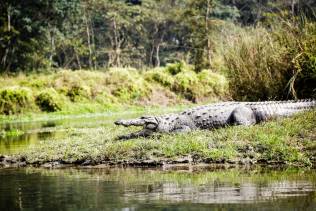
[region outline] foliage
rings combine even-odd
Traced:
[[[162,85],[167,87],[171,87],[174,82],[174,77],[167,72],[164,68],[156,68],[152,70],[150,70],[145,72],[145,79],[149,81],[153,81],[157,82]]]
[[[260,100],[290,98],[313,98],[315,95],[315,68],[314,64],[315,42],[315,23],[309,22],[305,23],[304,30],[298,22],[293,22],[287,21],[282,23],[275,23],[275,26],[269,30],[263,27],[249,28],[240,28],[234,31],[232,29],[222,40],[224,48],[222,52],[226,68],[224,68],[228,73],[231,93],[235,99],[247,100]],[[234,39],[230,39],[233,35]]]
[[[0,87],[19,87],[23,86],[31,96],[28,102],[24,104],[26,110],[31,110],[37,108],[32,105],[37,105],[41,111],[46,111],[50,112],[59,111],[71,113],[103,111],[124,105],[145,105],[149,101],[154,105],[161,105],[162,99],[171,103],[187,103],[187,100],[203,102],[212,101],[229,95],[226,80],[224,75],[205,70],[198,74],[191,69],[182,69],[177,75],[171,75],[168,71],[171,65],[167,67],[163,68],[156,68],[146,71],[140,71],[130,68],[111,68],[105,71],[78,71],[60,70],[56,72],[47,73],[12,76],[7,76],[0,79]],[[19,106],[18,101],[12,101],[10,106],[6,104],[8,108]],[[160,92],[158,98],[154,95]],[[32,112],[39,112],[36,109]],[[0,114],[4,114],[3,109]],[[187,64],[182,65],[189,67]],[[161,97],[164,92],[165,96]],[[177,67],[177,64],[172,65]],[[11,112],[12,114],[17,112]]]
[[[112,94],[117,97],[121,100],[126,101],[143,98],[149,95],[151,91],[151,89],[148,83],[140,76],[136,70],[126,69],[113,68],[111,69],[110,69],[107,75],[105,82],[110,88]]]
[[[8,88],[4,88],[0,89],[0,113],[8,115],[13,114],[17,114],[22,112],[26,110],[27,109],[32,108],[32,94],[31,90],[28,89],[23,87],[6,87]]]
[[[71,86],[67,92],[67,94],[66,94],[70,99],[70,100],[74,102],[79,101],[85,98],[89,98],[90,96],[90,92],[89,87],[77,85],[78,84],[75,84]]]
[[[58,111],[62,109],[62,103],[60,97],[57,92],[54,89],[50,88],[52,89],[47,89],[41,92],[36,96],[35,101],[36,105],[43,111],[49,112],[53,112]]]
[[[54,43],[49,41],[49,37],[52,38],[58,29],[62,29],[63,22],[75,9],[79,1],[75,0],[68,1],[62,0],[48,1],[48,0],[33,2],[14,0],[5,0],[1,2],[0,13],[0,50],[0,72],[5,71],[13,71],[25,68],[35,69],[47,65],[52,58],[51,51],[54,47]]]
[[[292,59],[291,62],[293,67],[294,73],[292,77],[289,82],[289,92],[295,97],[301,98],[303,97],[308,98],[316,98],[316,35],[316,24],[307,22],[305,26],[303,32],[296,27],[289,25],[287,27],[289,32],[283,40],[286,40],[287,44],[290,48],[288,51]]]
[[[181,72],[185,72],[189,71],[193,69],[192,66],[189,65],[183,61],[180,61],[180,62],[169,64],[167,64],[166,69],[167,72],[172,75],[176,75]]]
[[[205,70],[207,69],[203,70],[197,75],[197,76],[199,80],[199,83],[203,85],[203,90],[205,96],[223,96],[228,95],[227,90],[228,92],[228,81],[224,75],[212,72],[211,70]]]
[[[37,73],[53,69],[59,71],[63,69],[81,70],[82,69],[105,70],[109,68],[147,69],[167,66],[165,71],[149,71],[144,81],[142,76],[136,79],[129,76],[128,82],[121,87],[111,84],[111,80],[107,79],[109,88],[85,81],[85,78],[75,74],[67,78],[69,74],[63,71],[52,80],[41,84],[41,80],[33,81],[25,81],[25,86],[32,84],[32,89],[36,87],[51,87],[74,102],[82,102],[96,98],[102,92],[126,102],[130,100],[146,98],[152,91],[147,82],[151,80],[175,92],[181,91],[188,99],[194,100],[206,96],[203,87],[208,86],[207,93],[211,94],[212,85],[205,81],[200,81],[202,76],[197,79],[191,71],[198,73],[208,68],[215,73],[229,75],[230,89],[234,99],[246,99],[253,100],[262,99],[315,97],[315,15],[316,3],[312,0],[289,1],[279,0],[165,0],[154,1],[150,0],[134,1],[119,0],[115,1],[101,0],[88,1],[72,0],[45,0],[33,2],[3,0],[0,9],[0,73],[8,74],[33,71]],[[175,77],[184,81],[174,81]],[[112,74],[114,81],[119,79]],[[190,73],[193,78],[188,80]],[[133,86],[132,81],[138,83]]]
[[[12,129],[10,130],[0,130],[0,136],[1,138],[16,137],[20,136],[24,134],[24,132],[18,129]]]
[[[248,29],[237,32],[237,36],[235,35],[236,39],[228,41],[227,43],[224,55],[226,64],[229,70],[230,86],[231,93],[235,99],[264,100],[271,98],[281,98],[284,93],[281,91],[286,89],[285,88],[288,81],[287,78],[289,67],[289,62],[290,62],[286,56],[286,49],[274,39],[272,35],[265,28],[258,28],[256,29]]]
[[[145,74],[145,79],[150,81],[154,81],[170,89],[170,90],[183,96],[187,99],[193,102],[201,101],[203,98],[210,99],[213,97],[224,97],[228,96],[228,83],[225,76],[221,74],[212,72],[211,70],[202,70],[201,72],[197,73],[194,71],[193,66],[191,66],[182,61],[177,63],[169,64],[164,68],[157,68],[153,70],[147,71]]]
[[[137,67],[166,65],[168,63],[183,60],[195,65],[195,70],[198,71],[211,66],[213,54],[216,50],[214,47],[213,32],[218,20],[246,25],[253,25],[263,22],[269,25],[270,18],[288,13],[287,18],[299,17],[301,12],[311,19],[315,20],[313,11],[316,7],[315,3],[308,0],[286,2],[281,0],[274,1],[270,0],[265,1],[245,0],[161,0],[157,1],[143,0],[138,3],[123,0],[113,1],[104,0],[86,1],[75,0],[67,1],[63,0],[41,1],[35,3],[13,0],[15,1],[3,0],[0,14],[0,33],[1,37],[0,44],[0,68],[2,72],[8,72],[20,70],[27,71],[33,69],[52,67],[79,69],[97,69],[107,67],[123,67],[130,66]]]
[[[185,97],[185,98],[194,102],[196,102],[197,98],[196,93],[196,88],[198,88],[199,84],[198,78],[195,72],[193,71],[182,71],[175,76],[175,81],[173,86],[172,89],[183,94]]]

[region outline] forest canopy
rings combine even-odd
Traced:
[[[282,18],[304,17],[315,20],[315,13],[316,3],[312,0],[186,0],[94,0],[90,1],[84,0],[35,0],[31,1],[3,0],[0,9],[0,67],[1,71],[31,70],[46,67],[58,67],[76,69],[86,68],[93,69],[115,66],[133,66],[138,68],[149,66],[158,66],[181,60],[185,60],[198,66],[209,66],[212,62],[212,54],[215,49],[214,44],[216,38],[213,31],[223,29],[225,23],[230,22],[240,26],[255,26],[262,23],[265,27],[271,27]]]

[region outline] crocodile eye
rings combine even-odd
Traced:
[[[149,129],[154,129],[158,126],[155,124],[150,123],[146,125],[146,128]]]

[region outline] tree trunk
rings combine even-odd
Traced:
[[[296,0],[292,0],[291,3],[291,10],[292,16],[294,19],[295,13],[295,6]]]
[[[54,66],[53,65],[53,57],[55,53],[55,28],[54,26],[51,30],[50,28],[50,56],[49,54],[50,67]]]
[[[160,51],[160,44],[158,44],[156,48],[156,67],[160,67],[160,59],[159,55]]]
[[[76,58],[77,63],[79,70],[83,69],[81,67],[80,59],[77,52],[74,50],[74,51]]]
[[[91,41],[90,30],[87,17],[86,12],[85,10],[84,15],[84,19],[86,27],[87,41],[88,42],[89,56],[88,63],[89,61],[89,68],[92,68],[92,52]]]
[[[8,30],[10,33],[11,29],[11,8],[9,5],[7,9],[7,14],[8,26]]]
[[[210,66],[212,61],[211,54],[212,54],[211,49],[211,42],[208,32],[209,34],[209,23],[208,23],[211,7],[211,0],[207,0],[207,5],[205,19],[205,35],[207,38],[207,53],[208,65]]]
[[[153,56],[154,54],[154,43],[153,41],[151,48],[149,58],[149,63],[148,64],[152,66],[154,66]]]
[[[156,46],[156,67],[160,67],[160,47],[163,41],[164,36],[164,32],[162,32],[159,40],[158,41],[157,45]]]
[[[115,66],[119,66],[121,65],[120,60],[120,53],[119,40],[118,35],[117,26],[115,18],[113,20],[113,26],[114,42],[114,47],[113,45],[114,53],[114,61],[113,61]]]
[[[97,68],[96,53],[95,36],[94,32],[93,23],[91,23],[91,35],[92,45],[92,49],[93,49],[91,53],[92,53],[93,58],[92,60],[94,69],[98,69]]]

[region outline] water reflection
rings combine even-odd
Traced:
[[[314,171],[247,171],[234,169],[230,170],[224,170],[193,172],[163,171],[153,170],[131,169],[61,169],[57,170],[29,169],[12,169],[0,170],[0,210],[29,208],[50,210],[102,209],[124,209],[131,210],[136,209],[145,210],[150,208],[159,210],[163,209],[200,210],[213,208],[219,209],[223,208],[236,209],[279,209],[286,210],[293,209],[316,210],[316,197],[315,193],[316,183],[316,175]]]

